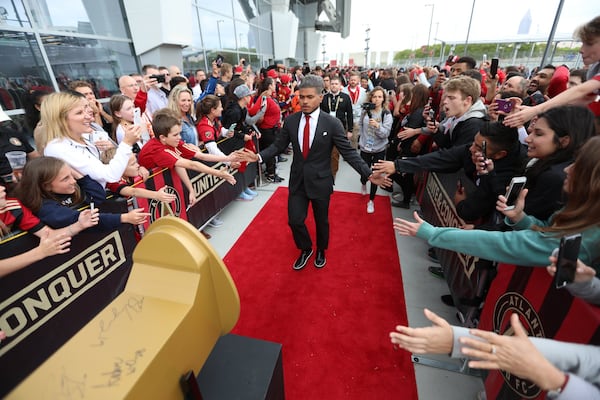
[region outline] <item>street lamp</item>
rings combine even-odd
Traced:
[[[472,8],[469,21],[468,29],[466,37],[464,52],[465,57],[467,54],[467,50],[470,32],[472,21],[474,10],[476,0],[473,0]]]
[[[222,50],[221,36],[220,31],[220,23],[224,22],[224,20],[218,20],[216,21],[217,25],[218,38],[219,44],[219,50]]]
[[[430,40],[432,28],[432,24],[434,12],[434,4],[425,4],[425,7],[431,7],[431,13],[429,29],[427,43],[427,53],[428,51],[427,58],[427,63],[429,66],[430,54]]]
[[[368,67],[368,61],[369,43],[369,39],[370,41],[369,35],[370,29],[368,26],[365,32],[366,34],[365,44],[366,42],[365,53],[365,67],[369,68]]]

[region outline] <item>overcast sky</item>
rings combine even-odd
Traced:
[[[433,19],[430,43],[434,44],[434,37],[449,42],[465,43],[473,0],[414,0],[410,1],[396,0],[352,0],[351,25],[351,35],[343,42],[338,35],[327,33],[326,46],[328,53],[341,48],[343,52],[363,52],[365,47],[366,29],[370,28],[370,39],[369,46],[371,51],[396,50],[411,48],[419,48],[427,43],[432,11],[433,7]],[[487,40],[517,36],[519,25],[528,9],[531,13],[530,36],[538,35],[547,39],[560,0],[476,0],[470,33],[468,41]],[[600,2],[596,0],[565,0],[556,34],[571,37],[575,28],[600,14]]]

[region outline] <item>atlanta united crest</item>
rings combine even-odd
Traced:
[[[546,337],[538,314],[529,301],[519,293],[515,292],[507,292],[498,298],[494,307],[493,320],[493,329],[495,333],[512,336],[514,333],[510,323],[510,317],[513,313],[517,313],[521,322],[529,336],[540,337]],[[513,375],[505,371],[500,371],[507,385],[516,393],[523,398],[532,399],[536,397],[541,393],[541,389],[532,382]]]
[[[174,194],[176,197],[174,201],[169,203],[160,201],[155,199],[150,200],[148,207],[150,215],[150,221],[151,223],[164,216],[169,215],[179,217],[181,213],[182,205],[182,201],[179,194],[172,186],[166,186],[165,192],[170,194]]]

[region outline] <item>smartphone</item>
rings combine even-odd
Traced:
[[[482,145],[482,155],[485,161],[486,159],[487,161],[487,144],[486,140],[483,140]]]
[[[237,123],[232,123],[228,129],[229,132],[234,132],[234,131],[236,127]]]
[[[435,111],[434,109],[430,109],[429,112],[428,116],[431,121],[434,121],[435,119]]]
[[[556,272],[554,278],[555,288],[561,288],[574,281],[578,256],[582,238],[580,233],[568,236],[561,237],[556,264]]]
[[[107,132],[103,131],[94,131],[91,135],[91,140],[93,143],[97,141],[105,141],[109,140],[109,137]]]
[[[142,125],[141,116],[141,112],[140,108],[136,107],[134,110],[134,114],[133,123],[136,125],[140,126]]]
[[[91,201],[89,205],[91,213],[92,211],[93,213],[95,209],[95,205],[93,201]]]
[[[497,109],[498,111],[502,111],[506,113],[510,113],[511,110],[512,112],[513,104],[510,100],[502,99],[497,99],[496,102],[498,106]]]
[[[498,58],[492,58],[490,68],[490,77],[493,79],[496,75],[498,70],[498,66],[499,60]]]
[[[224,61],[224,57],[223,56],[219,54],[216,58],[215,61],[218,67],[221,67]]]
[[[511,210],[515,208],[516,201],[521,191],[524,187],[526,183],[526,179],[525,175],[520,177],[513,177],[511,181],[508,189],[505,195],[507,200],[506,202],[507,206],[504,210]]]

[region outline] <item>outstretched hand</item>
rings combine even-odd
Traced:
[[[384,173],[390,175],[394,174],[396,172],[395,167],[395,165],[393,161],[380,160],[379,161],[373,164],[373,172],[378,173]]]
[[[235,152],[236,156],[236,160],[232,160],[232,161],[245,162],[255,162],[259,159],[257,154],[250,150],[246,148],[242,148],[244,149],[238,150]]]
[[[521,105],[513,107],[513,110],[518,110],[507,115],[504,120],[504,125],[511,127],[516,127],[523,126],[527,122],[534,118],[537,114],[537,110],[533,107],[523,106]]]
[[[377,186],[388,187],[392,185],[392,181],[388,178],[386,174],[385,174],[378,171],[377,172],[373,172],[368,178],[371,183],[377,185]]]
[[[544,390],[559,388],[564,381],[565,375],[548,361],[533,344],[520,321],[517,313],[513,313],[510,318],[511,326],[514,332],[514,336],[502,335],[477,329],[471,330],[471,334],[485,340],[481,341],[471,338],[463,337],[458,340],[464,345],[462,349],[463,353],[473,360],[469,361],[469,367],[481,369],[500,369],[520,377],[531,380]]]
[[[399,325],[396,327],[396,331],[390,333],[391,342],[410,352],[418,354],[451,354],[453,343],[453,334],[452,329],[448,322],[428,309],[424,309],[424,315],[434,324],[429,327],[415,328]]]
[[[416,236],[417,233],[424,221],[418,214],[416,211],[412,214],[417,222],[412,222],[405,220],[401,218],[397,218],[394,220],[393,227],[400,235],[407,236]]]
[[[38,249],[44,257],[58,254],[62,254],[66,253],[70,251],[71,237],[65,233],[59,234],[51,234],[50,230],[46,228],[46,231],[42,233],[38,247]]]

